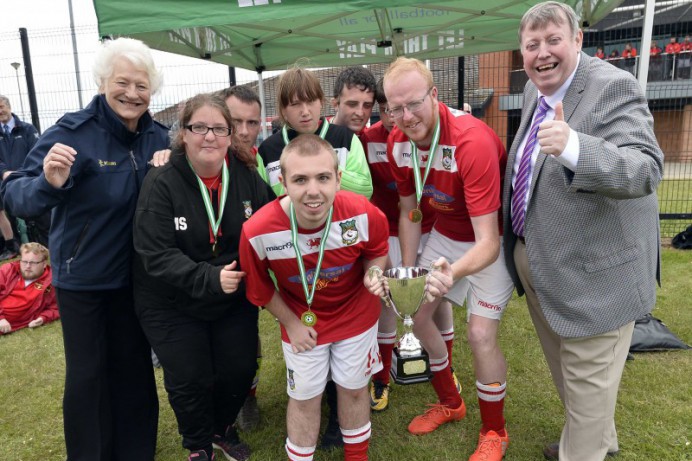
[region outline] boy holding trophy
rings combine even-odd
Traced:
[[[499,320],[512,294],[513,286],[501,255],[501,224],[497,221],[500,208],[501,175],[506,163],[506,152],[497,135],[479,119],[449,108],[437,100],[437,91],[430,72],[420,60],[399,57],[384,74],[384,88],[388,103],[388,113],[396,125],[388,139],[387,153],[395,177],[400,198],[399,238],[404,266],[415,266],[425,209],[420,205],[428,199],[436,214],[434,228],[425,244],[417,266],[428,267],[441,256],[449,257],[454,285],[444,297],[459,305],[466,303],[468,315],[467,335],[473,355],[482,425],[477,450],[469,460],[501,460],[509,442],[503,414],[506,379],[506,363],[497,340]],[[414,332],[429,354],[433,385],[440,402],[410,422],[409,431],[417,435],[430,433],[445,423],[462,419],[467,410],[455,387],[447,349],[434,319],[441,303],[437,300],[422,305],[414,319]]]
[[[341,176],[336,155],[329,143],[312,134],[305,134],[294,139],[285,148],[280,159],[281,181],[287,193],[264,207],[244,224],[240,245],[241,265],[247,273],[247,295],[252,303],[265,306],[281,323],[284,358],[286,362],[288,403],[286,452],[290,460],[312,461],[319,433],[321,396],[329,374],[337,385],[339,418],[344,445],[344,460],[349,461],[366,461],[370,435],[370,409],[367,385],[371,375],[382,367],[377,348],[377,321],[380,311],[379,297],[384,295],[385,290],[380,278],[367,275],[371,267],[383,269],[387,258],[388,227],[385,216],[363,196],[339,190]],[[428,291],[431,295],[442,295],[452,280],[441,273],[430,279]],[[278,285],[278,292],[269,275],[269,270],[274,272]]]

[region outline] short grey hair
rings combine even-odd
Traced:
[[[519,43],[521,44],[524,30],[531,30],[542,29],[551,24],[562,26],[566,23],[570,28],[572,38],[576,38],[579,30],[579,19],[574,10],[569,5],[555,1],[548,1],[532,6],[523,16],[520,23],[518,34]]]
[[[99,89],[100,89],[107,79],[113,75],[113,69],[115,61],[119,58],[125,58],[136,67],[146,72],[148,76],[151,93],[154,94],[160,89],[163,79],[162,73],[157,69],[154,63],[150,48],[141,41],[134,39],[121,37],[114,40],[105,41],[102,46],[95,59],[92,69],[94,80]]]
[[[4,95],[0,95],[0,102],[2,102],[6,105],[11,108],[11,104],[9,99],[5,96]]]

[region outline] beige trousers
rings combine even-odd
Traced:
[[[526,294],[528,308],[553,379],[564,407],[566,420],[560,440],[559,461],[603,461],[607,452],[619,451],[614,417],[618,390],[633,332],[634,321],[615,330],[594,336],[574,338],[564,338],[557,335],[550,327],[544,315],[534,290],[527,257],[525,244],[518,240],[514,250],[515,265]]]

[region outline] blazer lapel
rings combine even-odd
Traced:
[[[584,53],[581,53],[580,61],[574,78],[563,99],[563,105],[565,120],[569,122],[579,103],[580,102],[586,87],[586,77],[588,74],[589,63],[590,57]]]

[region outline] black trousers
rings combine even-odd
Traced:
[[[56,289],[62,325],[66,362],[65,392],[63,402],[64,429],[68,461],[152,461],[155,455],[158,418],[158,400],[149,346],[134,313],[132,290],[128,287],[123,289],[95,291],[75,291]]]
[[[250,388],[257,366],[258,308],[245,302],[235,306],[220,318],[213,321],[200,320],[176,309],[161,309],[138,305],[137,312],[146,335],[164,370],[164,381],[170,404],[176,416],[183,447],[189,450],[197,450],[209,447],[214,434],[223,435],[227,427],[234,422]]]

